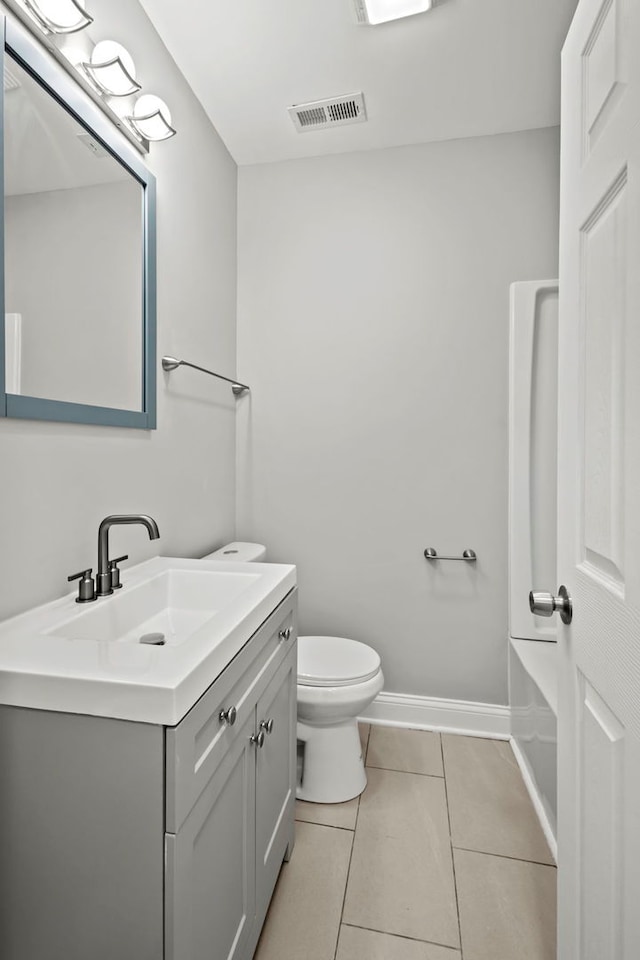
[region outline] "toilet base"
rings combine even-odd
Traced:
[[[354,717],[331,725],[312,725],[299,720],[297,724],[297,737],[304,750],[301,774],[296,793],[298,799],[320,803],[339,803],[352,799],[362,793],[367,783],[357,722]]]

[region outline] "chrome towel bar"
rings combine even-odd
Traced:
[[[429,547],[424,550],[424,557],[429,560],[449,560],[473,562],[477,560],[477,555],[473,549],[465,549],[461,556],[440,556],[433,547]]]
[[[237,381],[224,376],[185,360],[180,360],[170,356],[162,357],[162,367],[164,371],[168,372],[173,370],[180,366],[184,365],[225,381],[231,384],[233,394],[237,397],[242,395],[246,392],[250,392],[250,387]]]

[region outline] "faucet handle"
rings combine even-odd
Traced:
[[[122,583],[120,581],[120,571],[117,565],[121,562],[128,559],[129,555],[125,555],[109,561],[109,569],[111,589],[117,589],[122,587]]]
[[[90,602],[96,600],[94,580],[92,576],[92,568],[89,568],[69,576],[68,577],[68,582],[78,579],[80,579],[78,595],[75,602],[80,603]]]

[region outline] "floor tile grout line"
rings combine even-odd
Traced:
[[[412,775],[427,777],[444,780],[444,774],[429,774],[419,771],[410,771],[402,769],[375,765],[367,763],[366,766],[370,769],[375,769],[386,770],[392,772],[406,773]]]
[[[430,946],[436,946],[450,950],[455,953],[460,953],[460,948],[456,947],[436,941],[431,941],[409,936],[405,934],[396,933],[371,927],[365,927],[358,924],[342,921],[344,926],[376,933],[386,936],[393,937],[415,943],[426,944]]]
[[[335,830],[339,830],[343,832],[353,833],[354,831],[350,829],[335,826],[331,824],[319,823],[311,821],[295,821],[309,825],[326,829]]]
[[[339,919],[337,927],[336,941],[333,956],[333,960],[336,960],[340,937],[340,930],[343,923],[344,910],[345,906],[350,874],[351,865],[355,843],[355,830],[357,827],[357,821],[360,803],[360,797],[358,797],[358,809],[356,815],[356,826],[354,829],[351,844],[349,859],[346,876],[343,896]]]
[[[447,820],[448,824],[454,886],[455,899],[456,903],[456,913],[458,924],[458,930],[460,946],[460,960],[464,960],[462,934],[461,929],[460,912],[454,851],[451,823],[451,819],[449,803],[443,740],[441,733],[440,736],[440,746],[444,777],[443,779],[447,814]]]
[[[354,825],[347,871],[340,915],[337,930],[336,941],[333,956],[333,960],[337,960],[337,955],[340,938],[340,932],[343,921],[344,911],[350,874],[351,865],[355,843],[355,839],[359,813],[360,804],[362,793],[358,797],[358,801],[356,809],[356,816]],[[371,726],[369,725],[368,733],[364,751],[363,766],[366,764],[366,758],[371,730]]]
[[[312,820],[306,820],[300,817],[296,817],[294,822],[301,823],[305,823],[318,826],[323,826],[351,833],[355,833],[355,827],[347,827],[339,825],[320,822]]]
[[[444,768],[442,774],[428,773],[422,771],[406,770],[377,764],[368,762],[368,750],[372,731],[375,726],[382,726],[378,725],[369,724],[369,734],[367,740],[367,747],[365,759],[365,766],[371,769],[377,769],[388,770],[394,772],[409,773],[421,776],[434,777],[444,779]],[[441,734],[437,731],[431,731],[415,730],[420,733],[428,732],[433,734],[438,737],[441,744]],[[388,729],[402,730],[402,728],[392,728],[382,727]]]
[[[339,920],[337,925],[335,946],[333,953],[333,960],[336,960],[340,937],[340,932],[343,920],[344,910],[346,898],[354,846],[355,844],[355,830],[354,830],[351,842],[351,846],[345,881],[344,890]]]
[[[465,852],[470,852],[482,856],[490,856],[498,858],[511,860],[516,862],[529,863],[542,866],[550,867],[557,870],[557,864],[553,862],[542,861],[523,857],[519,857],[482,850],[453,845],[453,849]]]

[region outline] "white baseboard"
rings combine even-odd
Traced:
[[[515,738],[511,737],[510,742],[527,790],[537,815],[554,859],[557,864],[557,842],[554,830],[551,824],[531,770],[530,765]]]
[[[506,706],[399,694],[382,691],[359,719],[364,722],[419,729],[434,730],[474,736],[510,740],[510,708]]]

